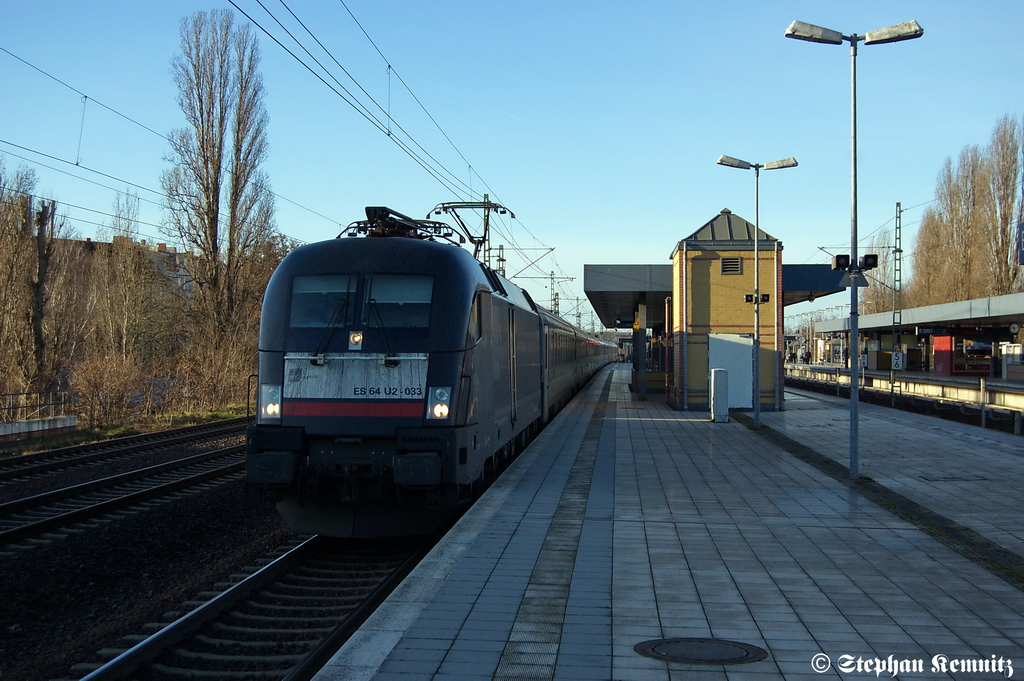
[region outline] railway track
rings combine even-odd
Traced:
[[[202,594],[208,601],[184,604],[194,609],[169,624],[149,624],[152,635],[125,637],[129,641],[142,640],[129,649],[100,651],[111,659],[103,665],[77,665],[78,672],[94,667],[81,681],[109,681],[128,678],[139,681],[192,678],[287,680],[309,679],[437,541],[436,536],[431,539],[387,540],[341,540],[316,537],[306,540],[248,576],[238,575],[239,582],[224,586],[224,591]]]
[[[238,434],[242,432],[248,422],[243,418],[239,418],[126,437],[28,454],[0,458],[0,483],[22,479],[33,476],[120,457],[155,448]]]
[[[239,445],[204,453],[154,466],[0,504],[0,547],[13,545],[30,546],[32,540],[49,540],[51,534],[132,506],[148,503],[155,499],[230,476],[240,476],[244,470],[244,446]]]

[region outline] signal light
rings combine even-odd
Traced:
[[[272,384],[261,384],[259,390],[260,418],[260,423],[280,423],[281,417],[282,385]]]
[[[832,256],[832,263],[831,270],[848,270],[850,267],[850,256],[847,254]]]
[[[428,389],[427,419],[445,419],[449,416],[452,391],[450,387],[438,387]]]
[[[878,266],[878,254],[865,254],[862,259],[861,268],[865,270],[877,268]]]

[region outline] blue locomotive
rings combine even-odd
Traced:
[[[247,432],[246,492],[250,499],[273,498],[286,522],[296,531],[342,537],[394,536],[429,532],[452,510],[470,501],[599,368],[615,359],[615,346],[585,333],[537,306],[528,293],[487,267],[463,248],[442,242],[453,234],[445,223],[414,220],[386,208],[367,208],[367,220],[349,226],[356,238],[339,238],[303,246],[290,253],[276,270],[265,293],[260,326],[257,418]]]

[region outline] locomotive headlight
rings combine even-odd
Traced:
[[[271,384],[260,384],[260,423],[276,423],[280,422],[281,416],[281,408],[282,386]]]
[[[437,387],[428,389],[427,419],[444,419],[448,417],[450,409],[451,387]]]
[[[349,350],[361,350],[364,336],[362,331],[357,331],[349,332]]]

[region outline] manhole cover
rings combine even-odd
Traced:
[[[662,661],[698,664],[739,664],[759,661],[767,657],[767,651],[752,645],[720,639],[690,638],[676,638],[648,641],[634,645],[634,650],[641,655]]]

